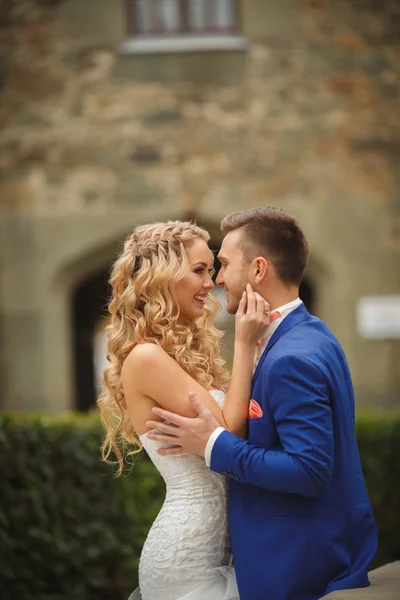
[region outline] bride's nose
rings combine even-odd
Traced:
[[[215,286],[215,285],[210,275],[208,275],[208,276],[205,280],[203,286],[206,290],[210,290],[214,288]]]

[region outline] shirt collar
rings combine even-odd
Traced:
[[[283,320],[283,318],[284,318],[291,312],[296,308],[302,304],[302,300],[299,297],[294,300],[279,307],[278,307],[272,311],[271,310],[271,314],[275,312],[279,312]]]

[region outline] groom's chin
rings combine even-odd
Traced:
[[[238,309],[238,304],[234,305],[229,305],[229,303],[226,307],[226,309],[227,313],[231,315],[235,315]]]

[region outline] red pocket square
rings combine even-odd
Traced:
[[[251,399],[249,407],[249,419],[262,417],[263,416],[263,412],[260,405],[255,401],[255,400]]]

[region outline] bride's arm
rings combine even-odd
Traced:
[[[141,344],[133,349],[125,361],[122,371],[122,383],[127,407],[132,406],[140,396],[146,396],[165,409],[187,417],[197,416],[188,398],[190,392],[194,392],[225,429],[242,436],[246,426],[250,396],[255,343],[260,336],[268,323],[263,312],[265,301],[250,289],[247,295],[248,299],[246,307],[246,295],[242,298],[236,318],[235,349],[231,381],[224,409],[220,409],[214,398],[171,357],[160,346],[151,343]]]

